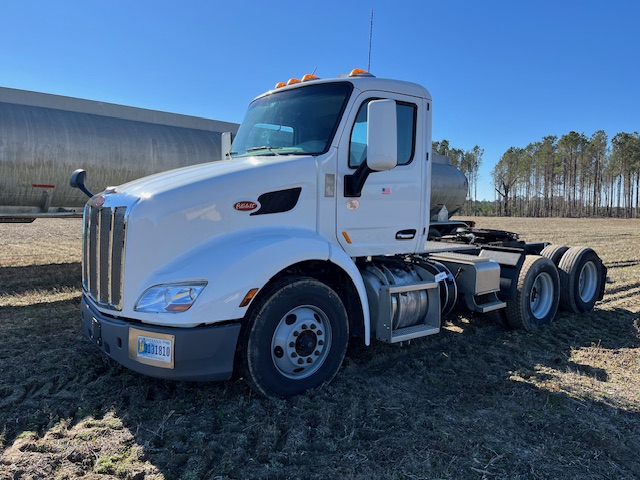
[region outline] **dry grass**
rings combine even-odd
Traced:
[[[640,477],[640,253],[637,248],[640,222],[628,220],[531,219],[479,219],[479,226],[519,231],[526,240],[592,246],[601,254],[610,272],[606,298],[591,315],[559,315],[555,323],[535,334],[507,330],[480,317],[453,317],[442,334],[401,347],[380,344],[352,350],[335,381],[324,389],[285,401],[272,401],[257,397],[240,381],[197,384],[161,381],[136,375],[108,361],[80,335],[79,320],[81,222],[72,220],[38,221],[30,225],[0,225],[0,478],[127,478],[132,479],[181,478],[353,478],[417,478],[628,479]]]

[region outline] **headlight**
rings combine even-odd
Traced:
[[[141,296],[136,303],[135,310],[141,312],[163,313],[168,312],[174,313],[181,312],[188,310],[193,304],[208,282],[194,282],[156,285],[146,290]]]

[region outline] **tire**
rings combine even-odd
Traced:
[[[337,294],[328,286],[314,279],[306,277],[285,278],[271,287],[252,310],[241,334],[238,355],[239,369],[245,380],[252,388],[266,397],[287,398],[321,386],[331,381],[340,367],[344,358],[349,336],[348,319],[343,303]]]
[[[558,308],[560,293],[560,281],[557,269],[551,260],[545,257],[534,255],[527,255],[518,276],[516,297],[507,301],[506,314],[509,324],[514,328],[532,331],[541,326],[549,324],[554,318]]]
[[[584,313],[592,310],[596,302],[600,299],[605,275],[602,261],[591,248],[583,247],[571,247],[562,258],[559,264],[561,291],[560,308],[565,311],[576,313]]]
[[[541,251],[540,255],[551,260],[554,264],[554,265],[558,266],[562,257],[566,252],[569,248],[568,246],[560,245],[549,245]]]

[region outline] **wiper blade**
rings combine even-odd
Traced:
[[[267,150],[275,155],[281,155],[274,150],[275,149],[279,149],[283,147],[260,146],[257,147],[251,147],[247,149],[246,150],[247,153],[262,150]]]

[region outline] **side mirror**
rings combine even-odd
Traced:
[[[368,104],[367,143],[367,164],[370,169],[374,171],[383,171],[395,168],[397,164],[397,119],[396,104],[395,100],[386,99],[372,101]]]
[[[76,169],[72,174],[70,180],[70,186],[74,188],[78,188],[90,198],[94,196],[85,186],[86,175],[86,171],[82,169]]]

